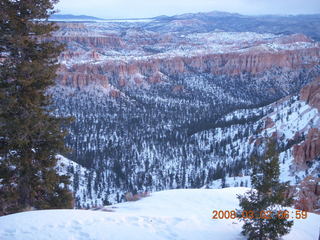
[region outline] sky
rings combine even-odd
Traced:
[[[252,15],[271,14],[279,14],[283,15],[294,14],[309,14],[320,13],[320,0],[87,0],[60,0],[57,7],[61,14],[89,15],[104,18],[145,18],[166,15],[170,16],[179,14],[188,13],[219,11],[224,11],[228,12]]]

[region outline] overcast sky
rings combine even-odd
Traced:
[[[122,18],[145,17],[153,17],[161,15],[173,15],[185,13],[205,12],[214,11],[224,11],[237,13],[254,15],[263,14],[305,14],[320,13],[320,0],[80,0],[61,0],[57,7],[61,12],[61,14],[82,14],[106,18]]]

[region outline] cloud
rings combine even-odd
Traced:
[[[71,0],[61,0],[57,7],[62,13],[81,14],[91,15],[100,17],[109,18],[136,17],[152,17],[160,15],[172,15],[191,12],[227,11],[253,15],[262,14],[303,14],[320,13],[320,7],[319,0],[235,0],[160,0],[91,0],[87,1]]]

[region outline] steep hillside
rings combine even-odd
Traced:
[[[262,144],[266,138],[272,137],[277,139],[280,147],[281,177],[282,181],[289,181],[293,187],[291,193],[296,199],[295,204],[297,208],[319,212],[320,206],[320,139],[319,133],[320,125],[319,98],[320,90],[320,78],[319,78],[302,89],[299,95],[295,96],[287,97],[269,106],[258,109],[250,110],[240,110],[229,114],[222,119],[218,120],[218,125],[225,125],[221,127],[195,134],[194,137],[199,140],[198,143],[200,148],[210,151],[213,155],[217,155],[216,148],[221,157],[223,166],[228,165],[241,161],[245,165],[246,160],[254,148]],[[249,168],[247,165],[242,171],[240,170],[236,176],[232,175],[226,171],[227,176],[225,184],[231,186],[243,186],[248,182],[248,178],[242,175],[248,175]],[[256,121],[248,121],[262,111],[268,114]],[[216,187],[219,182],[211,184],[211,187]]]

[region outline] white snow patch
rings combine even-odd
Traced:
[[[172,190],[155,193],[148,197],[136,202],[129,202],[106,207],[109,211],[71,210],[51,210],[26,212],[0,217],[0,239],[46,240],[91,239],[110,239],[114,240],[121,239],[150,239],[154,240],[159,239],[222,239],[226,240],[246,239],[240,234],[242,223],[237,220],[212,220],[212,210],[233,210],[238,207],[237,194],[243,194],[248,188],[226,188],[224,189],[194,189]],[[320,216],[310,213],[307,219],[301,220],[295,220],[294,225],[290,233],[282,238],[288,240],[310,240],[318,238],[319,230]]]

